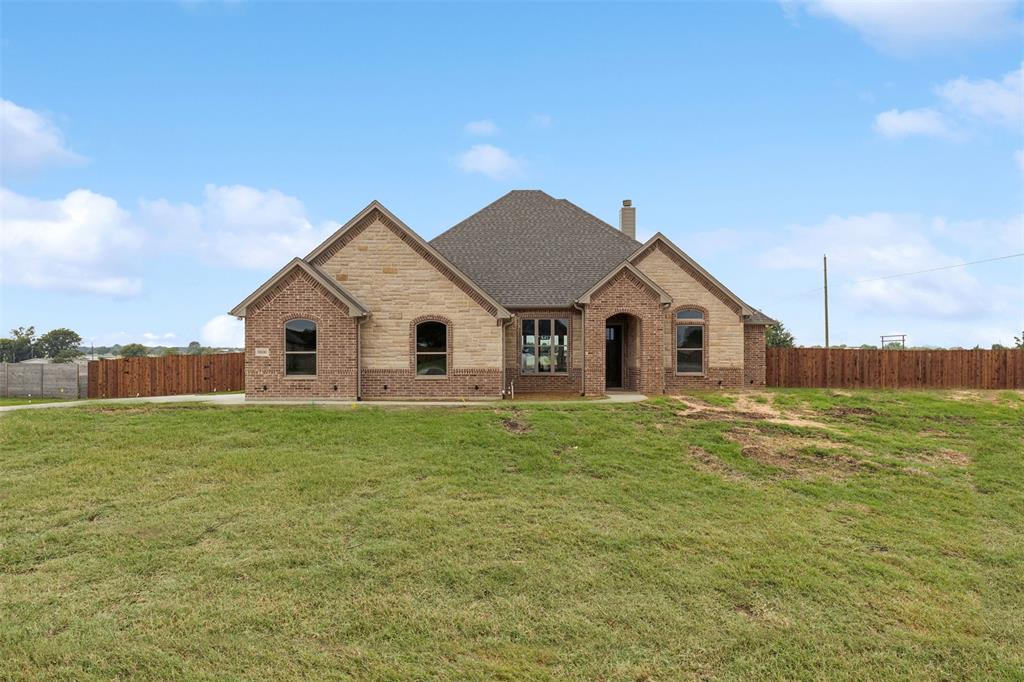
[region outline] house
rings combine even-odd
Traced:
[[[775,322],[736,296],[660,232],[643,243],[636,241],[636,208],[624,200],[618,230],[566,200],[533,189],[510,192],[428,242],[375,200],[305,257],[292,260],[230,312],[245,321],[246,398],[328,399],[426,397],[498,398],[508,391],[600,394],[617,389],[653,394],[705,388],[763,386],[765,379],[765,328]]]

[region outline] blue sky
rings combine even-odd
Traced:
[[[0,329],[32,324],[40,331],[67,325],[98,345],[141,341],[152,344],[238,343],[240,326],[224,313],[291,258],[304,253],[375,198],[428,239],[513,188],[539,188],[574,202],[614,225],[622,198],[634,199],[640,238],[661,230],[751,304],[784,321],[804,345],[822,343],[820,255],[830,255],[832,343],[876,343],[881,333],[907,333],[909,343],[966,346],[1008,343],[1024,326],[1024,259],[1017,258],[921,275],[865,282],[878,277],[1024,252],[1024,106],[1020,4],[1010,2],[864,3],[834,0],[739,3],[613,4],[74,3],[3,3],[0,41],[2,113]]]

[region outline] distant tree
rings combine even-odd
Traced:
[[[10,338],[0,339],[0,357],[7,362],[19,362],[34,357],[36,338],[34,326],[12,329]]]
[[[784,324],[780,321],[777,325],[769,326],[766,331],[766,343],[767,347],[775,347],[790,348],[795,345],[795,339],[792,333],[787,330]]]
[[[1006,350],[1009,348],[1008,347],[1002,344],[998,343],[994,343],[990,346],[992,350]]]
[[[162,350],[161,355],[165,357],[170,356],[175,356],[180,355],[179,349],[175,347],[167,347]]]
[[[902,343],[898,342],[890,342],[885,344],[883,348],[887,350],[902,350],[906,347]]]
[[[82,337],[72,330],[65,328],[57,328],[42,335],[36,342],[36,346],[41,356],[51,358],[56,358],[62,351],[75,350],[82,341]]]
[[[81,351],[76,348],[68,348],[60,351],[54,355],[50,356],[54,363],[69,363],[84,355]]]
[[[1014,336],[1014,347],[1017,349],[1024,349],[1024,332],[1020,337]]]
[[[201,344],[197,341],[193,341],[188,344],[186,352],[189,355],[202,355],[202,348]]]
[[[138,343],[131,343],[120,347],[120,356],[125,358],[132,357],[146,357],[149,353],[148,349],[143,345]]]

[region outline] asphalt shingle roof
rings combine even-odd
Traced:
[[[568,306],[642,245],[615,228],[566,200],[554,198],[540,190],[516,190],[510,192],[432,240],[430,244],[501,304],[507,307]]]

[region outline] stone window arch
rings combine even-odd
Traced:
[[[441,316],[423,316],[412,320],[410,327],[411,364],[416,378],[446,378],[451,370],[452,324],[449,319]]]

